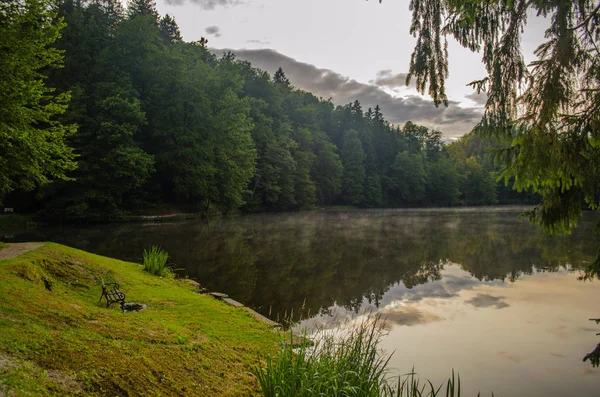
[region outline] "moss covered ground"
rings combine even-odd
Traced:
[[[278,351],[279,336],[244,310],[231,307],[210,297],[198,294],[187,280],[159,278],[143,272],[139,265],[95,255],[56,244],[48,243],[39,248],[10,260],[0,261],[0,395],[198,395],[203,396],[254,395],[259,393],[259,386],[250,371],[255,364],[259,353],[266,354]],[[104,280],[118,282],[128,301],[145,303],[149,308],[137,313],[122,313],[117,303],[107,309],[104,302],[98,302],[101,292],[101,276]]]

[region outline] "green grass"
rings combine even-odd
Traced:
[[[451,377],[444,383],[436,387],[430,380],[421,381],[412,370],[409,374],[398,376],[395,386],[389,381],[384,387],[382,396],[389,397],[461,397],[461,387],[460,376],[455,374],[453,370]],[[478,397],[481,395],[478,392]],[[494,397],[493,392],[491,397]]]
[[[259,353],[277,355],[279,336],[244,310],[229,306],[208,296],[198,294],[187,280],[158,278],[143,271],[139,265],[91,254],[49,242],[41,248],[0,263],[0,395],[74,395],[80,393],[93,396],[114,395],[162,395],[219,396],[260,395],[257,379],[249,372],[256,364]],[[118,282],[128,301],[146,303],[148,308],[138,313],[122,313],[117,304],[105,309],[105,302],[98,302],[101,292],[101,279]],[[52,290],[45,289],[44,278],[52,283]]]
[[[7,244],[4,243],[0,241],[0,250],[1,250],[7,247]]]
[[[315,346],[302,345],[297,349],[293,349],[291,344],[284,345],[283,352],[275,357],[267,356],[264,363],[257,366],[254,372],[258,379],[265,397],[286,396],[311,396],[315,395],[332,396],[336,395],[347,396],[367,396],[379,397],[383,390],[383,382],[387,360],[377,354],[378,333],[376,327],[362,326],[341,340],[325,333],[320,333],[314,340]]]
[[[167,266],[167,263],[169,256],[167,252],[162,250],[159,246],[153,246],[148,250],[144,250],[143,255],[143,267],[144,271],[157,276],[173,278],[174,274],[173,270]]]
[[[457,397],[461,396],[460,377],[454,374],[443,384],[436,387],[429,380],[421,381],[412,370],[408,375],[393,377],[389,376],[388,363],[391,356],[384,355],[378,347],[382,336],[382,323],[378,317],[370,321],[365,321],[342,338],[320,330],[314,338],[314,346],[302,345],[298,348],[294,348],[292,343],[284,344],[283,352],[274,356],[268,355],[255,367],[253,372],[258,379],[265,397],[288,396],[301,397],[316,396],[409,397]]]

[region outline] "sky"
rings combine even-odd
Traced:
[[[453,139],[469,132],[481,117],[484,97],[476,94],[465,84],[486,76],[480,55],[464,49],[452,39],[449,43],[450,76],[446,84],[451,106],[436,108],[428,97],[419,95],[413,87],[405,87],[404,82],[415,40],[409,33],[411,14],[408,0],[335,0],[157,0],[157,7],[161,15],[168,14],[175,18],[185,41],[194,41],[204,37],[209,40],[208,45],[218,54],[231,50],[241,59],[249,61],[255,66],[272,73],[281,66],[293,85],[325,99],[331,98],[339,106],[359,99],[365,110],[379,104],[386,119],[400,126],[408,120],[441,130],[447,139]],[[527,62],[533,60],[533,51],[542,42],[547,22],[531,14],[522,45]]]

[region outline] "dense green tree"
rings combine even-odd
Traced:
[[[126,194],[144,185],[154,171],[154,159],[140,148],[136,141],[142,125],[145,121],[145,115],[141,110],[139,101],[126,81],[118,83],[106,83],[102,89],[105,93],[96,105],[96,115],[82,127],[74,143],[81,157],[78,170],[73,174],[75,180],[57,185],[55,189],[48,189],[44,194],[55,199],[47,209],[47,213],[57,217],[69,219],[82,219],[101,220],[121,215],[123,199]]]
[[[130,211],[145,212],[147,208],[174,207],[184,211],[220,210],[269,211],[294,210],[319,206],[346,204],[364,207],[481,204],[494,202],[497,196],[509,202],[520,202],[521,197],[508,195],[502,186],[495,194],[493,180],[505,170],[494,162],[491,151],[500,148],[495,140],[485,141],[470,134],[453,144],[445,145],[440,132],[409,122],[401,128],[387,123],[378,105],[365,111],[357,100],[341,107],[294,87],[281,68],[272,76],[227,52],[220,60],[210,52],[205,39],[189,43],[183,41],[175,20],[169,16],[160,17],[152,0],[131,0],[125,13],[118,0],[87,1],[65,0],[59,3],[58,14],[67,24],[55,46],[65,54],[65,67],[61,69],[44,68],[49,85],[57,88],[57,95],[72,95],[71,106],[56,121],[66,125],[78,124],[78,132],[68,138],[68,143],[79,156],[79,169],[64,174],[70,181],[54,183],[30,194],[29,201],[56,217],[101,220],[119,217]],[[15,195],[8,197],[11,203],[21,201]]]
[[[68,92],[54,94],[54,89],[46,85],[44,72],[50,68],[62,67],[63,52],[51,46],[59,37],[60,31],[65,25],[62,18],[57,18],[57,9],[52,2],[41,0],[5,0],[0,5],[0,128],[0,203],[7,194],[15,189],[31,190],[54,179],[68,179],[68,172],[75,168],[74,155],[72,151],[65,143],[66,138],[75,132],[75,125],[61,123],[57,117],[66,111],[70,96]]]
[[[158,19],[158,12],[156,8],[156,4],[155,0],[128,0],[127,5],[127,13],[130,19],[133,19],[139,16],[145,17],[149,17],[153,18],[157,23]]]
[[[392,167],[395,173],[391,177],[393,181],[393,192],[398,204],[412,205],[419,204],[425,198],[427,179],[427,174],[424,159],[422,155],[418,153],[411,153],[405,150],[397,155],[394,163]]]
[[[333,202],[341,191],[343,167],[342,163],[337,152],[337,147],[328,141],[327,137],[322,134],[315,135],[315,151],[316,157],[312,174],[316,184],[316,188],[317,202],[321,205]]]
[[[364,192],[364,198],[363,205],[367,207],[381,207],[383,202],[383,192],[379,175],[375,172],[368,172],[365,179]]]
[[[427,195],[429,203],[433,205],[450,206],[458,203],[460,195],[460,175],[449,156],[445,153],[441,153],[438,157],[429,167],[429,175],[427,187]]]
[[[364,192],[365,172],[364,159],[365,157],[361,142],[358,137],[358,133],[354,130],[349,130],[344,137],[344,142],[341,151],[341,158],[343,166],[342,185],[342,195],[345,202],[354,205],[360,205],[364,200]]]
[[[161,18],[159,23],[160,27],[161,34],[163,38],[166,42],[170,44],[181,43],[183,40],[178,26],[174,18],[167,14]]]
[[[479,163],[475,157],[471,156],[465,160],[464,174],[464,178],[462,186],[462,194],[465,205],[485,205],[494,204],[497,202],[496,185],[494,174],[487,173]]]
[[[249,105],[247,99],[238,98],[238,93],[242,90],[243,80],[240,75],[229,75],[223,71],[231,66],[228,59],[224,58],[216,68],[216,72],[220,79],[219,84],[223,90],[214,102],[212,110],[215,139],[216,166],[217,172],[215,180],[220,192],[217,202],[221,203],[225,209],[235,209],[244,204],[243,195],[254,174],[256,161],[256,149],[251,137],[253,125],[249,115]]]

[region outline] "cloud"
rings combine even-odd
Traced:
[[[447,138],[456,138],[470,131],[481,118],[482,114],[481,109],[467,108],[460,107],[457,102],[451,101],[449,107],[435,107],[430,99],[419,96],[395,97],[384,90],[384,84],[394,84],[400,80],[403,74],[394,74],[390,71],[383,71],[378,73],[379,83],[369,84],[362,83],[328,69],[319,68],[313,65],[301,62],[270,49],[243,49],[239,50],[221,49],[211,49],[218,55],[228,51],[234,52],[238,58],[250,62],[255,66],[272,74],[281,66],[294,86],[312,93],[318,97],[331,98],[335,104],[342,105],[358,100],[362,104],[364,111],[369,107],[380,106],[386,119],[397,126],[409,121],[441,130]]]
[[[379,312],[384,320],[385,324],[389,329],[391,325],[399,325],[410,326],[429,323],[443,320],[437,314],[420,310],[406,306],[408,307],[394,308],[387,308]]]
[[[447,269],[443,272],[441,280],[419,285],[412,288],[407,288],[402,281],[389,288],[380,302],[380,306],[386,306],[396,301],[404,301],[413,304],[428,299],[449,299],[458,297],[460,291],[470,290],[483,283],[465,272],[457,275],[451,274]]]
[[[472,94],[466,95],[466,99],[467,98],[473,101],[478,104],[478,105],[483,106],[487,103],[487,99],[488,99],[487,93],[483,92],[482,92],[478,94],[477,92],[473,92]]]
[[[495,308],[500,309],[511,306],[503,301],[504,297],[501,296],[499,297],[492,296],[488,294],[479,294],[469,300],[464,302],[472,305],[476,307],[497,307]]]
[[[220,29],[218,26],[210,26],[206,28],[205,31],[208,35],[211,35],[215,37],[219,37],[221,36]]]
[[[403,73],[393,74],[390,69],[377,72],[376,78],[368,82],[377,86],[384,87],[392,88],[393,89],[402,87],[406,87],[406,80],[407,74]]]
[[[247,40],[244,42],[251,44],[266,45],[271,43],[269,41],[257,40]]]
[[[190,1],[182,0],[166,0],[167,4],[174,5],[182,5],[187,2],[195,4],[205,9],[209,10],[213,10],[217,7],[221,6],[225,7],[226,6],[236,6],[244,3],[238,0],[188,0]]]

